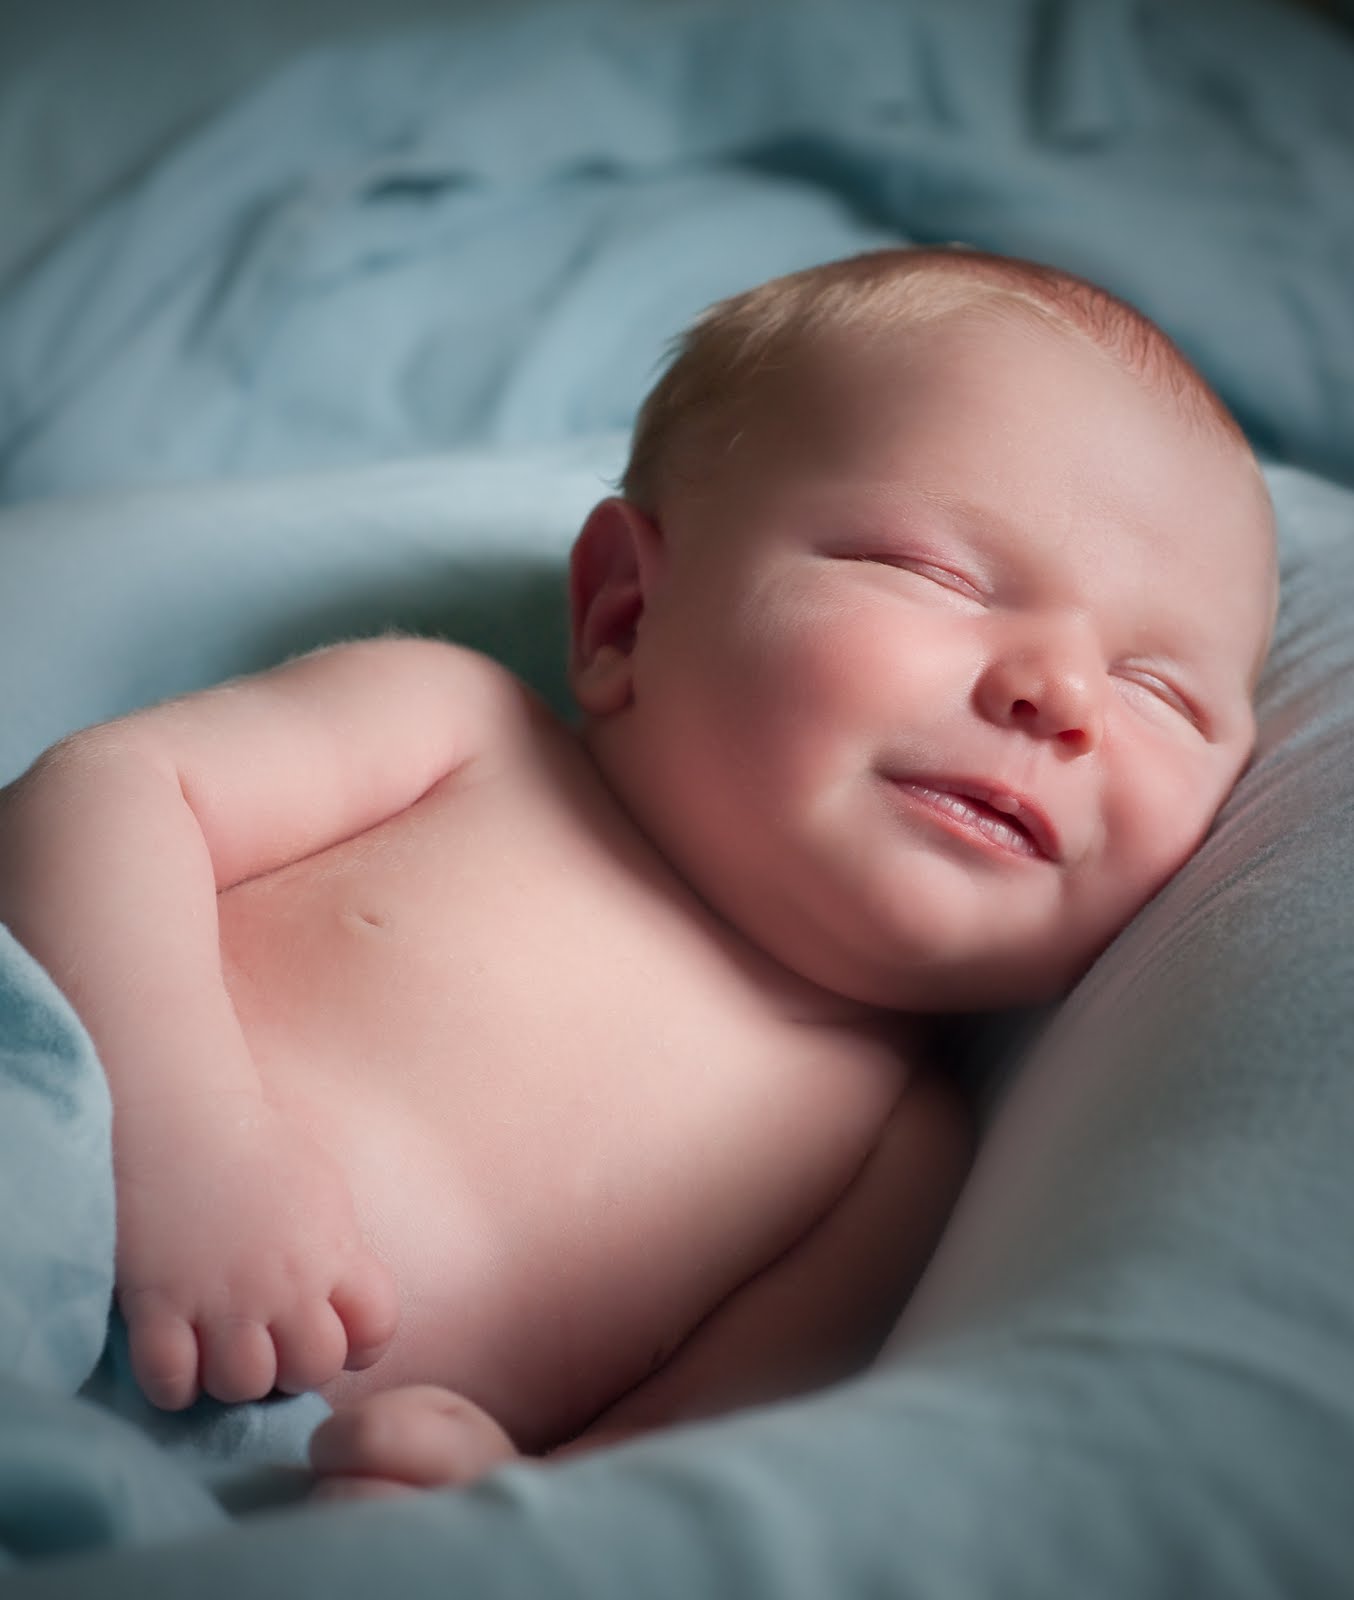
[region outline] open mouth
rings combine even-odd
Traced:
[[[1030,859],[1052,859],[1055,855],[1055,848],[1047,827],[1020,799],[994,790],[986,796],[948,787],[942,788],[906,779],[894,779],[894,787],[920,804],[954,832],[980,841],[996,849]]]

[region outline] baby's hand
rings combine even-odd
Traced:
[[[465,1486],[519,1454],[506,1433],[481,1407],[457,1393],[433,1386],[407,1386],[366,1395],[340,1409],[316,1429],[310,1444],[311,1465],[320,1478],[314,1493],[323,1498],[373,1497],[400,1493],[416,1487]]]
[[[392,1274],[365,1246],[346,1183],[334,1159],[301,1131],[255,1097],[235,1095],[214,1102],[128,1108],[114,1138],[118,1195],[117,1294],[128,1330],[132,1368],[149,1401],[165,1409],[181,1409],[204,1392],[225,1403],[260,1398],[276,1388],[292,1393],[318,1387],[344,1369],[371,1366],[391,1342],[398,1315]]]

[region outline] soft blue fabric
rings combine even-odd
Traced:
[[[0,304],[0,496],[10,499],[118,484],[312,468],[477,443],[534,444],[627,425],[667,340],[709,299],[773,273],[898,237],[961,240],[1058,261],[1126,293],[1181,338],[1268,453],[1354,481],[1354,299],[1352,39],[1273,0],[775,0],[775,4],[560,2],[311,55],[204,128],[94,216]]]
[[[1117,942],[1066,1005],[999,1107],[972,1183],[927,1281],[876,1372],[824,1396],[650,1439],[558,1469],[513,1468],[471,1493],[354,1510],[301,1508],[227,1524],[220,1505],[294,1498],[296,1478],[259,1479],[259,1459],[294,1461],[315,1412],[212,1408],[137,1430],[115,1348],[85,1398],[70,1398],[98,1351],[110,1282],[106,1103],[84,1034],[39,971],[0,941],[3,1214],[27,1223],[0,1230],[4,1365],[0,1365],[0,1538],[15,1558],[71,1554],[10,1573],[6,1595],[364,1595],[787,1597],[1098,1595],[1335,1596],[1354,1564],[1347,1486],[1354,1480],[1354,1195],[1347,1158],[1354,1141],[1354,633],[1354,495],[1293,472],[1276,471],[1285,592],[1278,636],[1260,693],[1261,749],[1204,850]],[[561,613],[560,566],[576,517],[614,468],[616,439],[566,454],[449,459],[314,480],[124,495],[0,515],[0,549],[17,532],[28,551],[27,609],[53,615],[72,567],[140,624],[124,643],[152,692],[163,693],[309,641],[330,622],[430,626],[429,589],[448,585],[446,616],[469,616],[475,573],[529,572],[536,603],[497,645],[527,670]],[[98,694],[83,674],[45,679],[50,727],[82,721]],[[22,607],[0,589],[0,673],[22,666],[6,649]],[[71,642],[99,661],[108,638]],[[377,562],[394,578],[367,592]]]
[[[40,1388],[72,1392],[92,1368],[101,1348],[112,1286],[112,1174],[109,1150],[110,1110],[106,1085],[92,1047],[54,986],[0,925],[0,1183],[4,1183],[0,1216],[6,1219],[0,1287],[0,1374]]]
[[[49,0],[6,0],[0,11],[0,265],[0,293],[9,280],[96,202],[202,117],[216,110],[262,74],[311,45],[404,23],[427,22],[530,0],[232,0],[228,6],[214,0],[119,0],[112,7],[99,0],[53,6]]]

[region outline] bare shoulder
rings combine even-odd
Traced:
[[[433,638],[393,634],[323,646],[258,673],[144,709],[93,732],[92,759],[132,760],[174,782],[201,825],[223,887],[356,834],[402,811],[447,777],[486,765],[526,741],[533,716],[531,692],[505,668],[479,653]]]
[[[298,750],[321,740],[356,752],[365,749],[384,754],[392,746],[409,753],[424,748],[459,758],[502,741],[534,715],[535,694],[504,666],[481,653],[434,637],[392,633],[320,646],[260,672],[136,712],[122,722],[130,733],[143,729],[178,739],[211,736],[245,725],[256,739],[261,729],[274,730],[279,746],[291,741]]]
[[[279,681],[333,682],[344,689],[361,685],[370,691],[402,696],[455,695],[462,706],[481,701],[500,712],[535,699],[533,692],[504,665],[481,652],[439,638],[389,632],[381,635],[329,644],[290,659],[271,674]],[[246,678],[224,687],[233,688],[250,681]]]

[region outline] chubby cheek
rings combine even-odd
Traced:
[[[847,594],[835,594],[820,583],[811,593],[795,581],[767,582],[746,595],[724,633],[737,657],[731,673],[759,736],[815,765],[828,758],[833,749],[865,753],[905,713],[898,671],[899,640],[896,615],[883,620],[874,608]]]
[[[1145,904],[1186,862],[1204,838],[1227,787],[1218,771],[1206,762],[1142,765],[1143,777],[1139,781],[1115,783],[1109,831],[1111,877],[1126,904],[1126,915]]]

